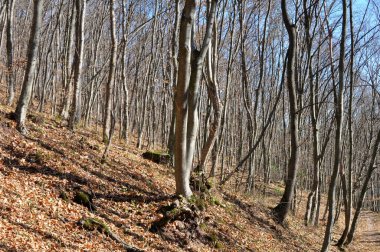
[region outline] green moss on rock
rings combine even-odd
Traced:
[[[96,218],[84,218],[79,221],[79,224],[85,229],[91,231],[97,230],[98,231],[104,233],[108,235],[110,234],[110,228],[102,221]]]
[[[92,200],[92,196],[89,194],[83,191],[79,190],[80,191],[76,191],[73,201],[86,207],[91,211],[96,211],[96,209],[94,205]]]
[[[152,161],[159,164],[170,164],[171,160],[171,155],[163,151],[148,151],[142,154],[143,159],[144,158]]]

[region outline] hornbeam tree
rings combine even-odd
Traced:
[[[345,45],[346,29],[347,9],[347,5],[346,0],[342,0],[342,26],[340,46],[340,52],[338,72],[339,78],[338,82],[338,87],[333,87],[334,94],[335,114],[335,132],[334,155],[334,163],[333,170],[330,181],[328,193],[328,216],[324,239],[323,245],[321,251],[328,251],[331,240],[331,236],[334,223],[335,213],[335,204],[336,198],[335,198],[337,182],[339,167],[341,163],[342,155],[342,136],[343,112],[344,95],[343,97],[344,87],[344,79]],[[334,73],[332,70],[332,76]],[[330,53],[331,53],[332,49],[331,48]]]
[[[287,77],[286,81],[289,99],[289,118],[291,141],[290,157],[288,163],[288,167],[285,182],[285,191],[278,205],[272,210],[278,222],[282,223],[285,219],[288,213],[294,194],[297,171],[298,161],[298,115],[296,85],[296,80],[295,75],[296,69],[295,58],[297,54],[296,51],[296,26],[291,23],[287,10],[286,1],[282,0],[281,3],[282,15],[285,26],[289,36],[289,44],[287,54],[287,59],[286,71]]]
[[[75,29],[76,37],[76,41],[74,57],[73,65],[74,77],[74,93],[72,99],[72,107],[70,113],[69,128],[73,130],[75,126],[79,121],[81,117],[82,101],[82,82],[81,77],[82,79],[83,66],[84,44],[84,28],[86,12],[86,5],[87,0],[81,1],[75,1],[76,19]]]
[[[175,151],[174,153],[176,189],[176,194],[186,197],[190,197],[192,193],[190,186],[190,175],[192,168],[193,158],[195,150],[195,143],[199,125],[198,110],[198,104],[200,84],[204,60],[211,40],[217,2],[216,0],[211,0],[211,5],[208,12],[207,26],[200,51],[195,47],[193,26],[197,4],[195,0],[186,0],[185,3],[180,23],[178,63],[179,63],[175,100],[176,108],[175,137]]]
[[[33,0],[33,17],[30,35],[28,47],[28,59],[25,72],[21,94],[18,101],[16,110],[15,115],[16,113],[17,128],[21,133],[26,134],[27,130],[25,126],[26,117],[28,108],[32,93],[33,81],[35,73],[36,75],[37,55],[37,51],[40,38],[40,31],[42,19],[43,0]]]

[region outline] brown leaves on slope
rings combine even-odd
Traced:
[[[104,147],[101,141],[99,132],[88,130],[79,130],[74,133],[60,126],[59,122],[39,114],[34,115],[35,119],[29,121],[30,136],[26,137],[20,135],[15,129],[15,123],[5,117],[11,108],[0,106],[0,250],[11,251],[123,251],[123,247],[106,235],[96,231],[90,232],[83,229],[76,223],[81,219],[89,217],[98,219],[107,224],[113,232],[129,245],[150,251],[211,251],[215,250],[230,251],[313,251],[319,250],[318,238],[323,232],[322,228],[317,229],[305,228],[300,220],[294,218],[286,229],[275,224],[271,219],[269,208],[263,205],[263,200],[252,196],[213,192],[213,196],[219,200],[219,204],[209,204],[203,214],[199,229],[208,240],[202,240],[188,237],[182,223],[175,221],[166,227],[167,231],[176,235],[171,237],[165,236],[165,232],[151,233],[149,229],[152,223],[161,217],[158,209],[173,202],[174,186],[173,169],[141,159],[142,151],[115,140],[105,164],[100,163]],[[92,214],[87,208],[71,201],[76,188],[92,193],[97,211]],[[63,190],[70,200],[67,201],[59,197]],[[277,201],[278,195],[269,196]]]

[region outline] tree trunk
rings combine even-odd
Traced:
[[[353,70],[354,62],[354,42],[355,44],[354,37],[353,19],[352,6],[352,0],[351,0],[349,5],[350,19],[351,44],[350,53],[350,89],[349,96],[348,119],[348,142],[349,146],[348,159],[348,176],[347,191],[345,197],[345,227],[343,232],[338,242],[337,241],[337,246],[342,246],[346,239],[349,231],[352,213],[352,184],[353,150],[353,143],[352,114],[353,98],[354,74]]]
[[[328,194],[328,203],[329,207],[328,216],[324,239],[323,245],[321,251],[328,251],[331,240],[331,236],[333,228],[334,222],[336,183],[342,154],[341,153],[342,124],[343,118],[343,110],[344,74],[344,66],[345,48],[346,26],[346,0],[342,0],[343,17],[342,24],[342,32],[340,46],[339,71],[339,78],[338,91],[337,93],[335,85],[334,87],[335,117],[336,128],[335,133],[334,158],[334,164],[333,171],[330,182]],[[334,71],[330,74],[334,75]]]
[[[214,118],[212,123],[211,123],[208,137],[205,141],[204,145],[201,151],[201,155],[199,169],[204,175],[204,169],[209,155],[214,145],[216,139],[220,124],[221,114],[221,107],[219,95],[219,90],[217,80],[216,64],[217,58],[217,41],[216,24],[214,27],[214,41],[213,46],[210,47],[208,51],[208,56],[207,60],[208,64],[207,68],[208,72],[208,83],[207,88],[208,96],[211,102],[213,108],[214,114]]]
[[[7,54],[7,78],[8,92],[7,105],[12,105],[14,99],[15,91],[14,77],[13,68],[13,28],[12,30],[13,22],[13,21],[14,0],[7,0],[7,21],[6,28],[7,40],[6,44]]]
[[[177,0],[175,2],[175,21],[174,30],[172,38],[172,46],[171,50],[172,56],[171,66],[172,64],[171,71],[171,79],[173,91],[173,109],[171,115],[171,120],[169,133],[168,144],[167,148],[169,152],[169,153],[172,157],[174,153],[175,133],[175,129],[176,111],[175,107],[176,105],[175,100],[176,90],[176,86],[178,71],[178,58],[177,60],[178,54],[178,36],[180,20],[180,2],[181,1]]]
[[[74,55],[74,61],[73,65],[74,69],[74,92],[71,112],[70,113],[69,127],[72,131],[79,122],[81,117],[81,104],[82,82],[82,71],[84,47],[84,29],[86,10],[86,2],[88,1],[83,1],[82,7],[80,1],[75,1],[76,11],[76,27],[75,31],[76,35],[76,47]]]
[[[116,52],[117,54],[117,49],[116,28],[116,24],[114,8],[114,0],[109,0],[110,21],[111,33],[111,56],[109,68],[108,79],[106,89],[106,94],[105,109],[103,125],[103,142],[107,144],[109,140],[110,142],[111,120],[112,98],[114,77],[115,73],[115,69],[117,57]]]
[[[292,24],[290,22],[286,7],[286,1],[282,0],[281,3],[282,14],[283,20],[289,36],[289,45],[287,53],[288,60],[287,65],[287,84],[289,99],[289,120],[291,140],[291,148],[284,193],[280,202],[273,210],[275,217],[279,223],[283,223],[288,213],[293,197],[295,187],[298,161],[298,113],[296,91],[295,67],[296,45],[296,27]]]
[[[192,49],[192,28],[195,16],[196,0],[187,0],[184,7],[180,24],[179,43],[179,50],[178,63],[179,63],[176,94],[175,98],[176,104],[175,151],[175,165],[176,193],[185,197],[190,197],[192,194],[189,184],[190,176],[195,148],[195,143],[199,125],[198,110],[198,105],[199,85],[201,78],[201,74],[203,67],[203,62],[208,49],[212,34],[212,30],[214,23],[216,7],[216,1],[212,0],[208,15],[207,26],[203,41],[201,50]]]
[[[37,51],[39,43],[40,37],[40,31],[42,20],[43,0],[34,0],[33,11],[33,17],[30,35],[28,47],[28,59],[25,72],[21,94],[18,101],[16,110],[16,114],[17,128],[21,133],[26,134],[27,130],[25,126],[25,122],[28,108],[32,93],[33,83],[35,72],[37,60]]]
[[[64,69],[62,79],[63,77],[65,87],[63,101],[62,109],[60,114],[66,121],[69,117],[70,108],[72,100],[73,90],[73,83],[72,79],[73,75],[73,55],[72,48],[75,47],[75,27],[76,29],[75,14],[76,5],[73,1],[72,8],[70,15],[70,21],[67,25],[67,31],[68,37],[64,44],[67,46],[64,58],[65,58],[64,63]]]

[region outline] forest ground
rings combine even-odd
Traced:
[[[211,189],[213,200],[201,214],[200,232],[196,235],[189,233],[180,221],[172,222],[160,232],[154,233],[149,231],[151,224],[162,216],[157,210],[173,201],[174,185],[173,168],[145,160],[141,156],[143,150],[136,149],[134,138],[128,145],[118,140],[116,135],[106,163],[100,163],[104,147],[101,141],[100,128],[80,128],[73,133],[64,126],[59,118],[51,118],[45,114],[31,113],[27,125],[30,134],[26,137],[16,131],[14,122],[7,117],[13,108],[0,105],[0,251],[123,251],[121,245],[100,232],[84,230],[77,222],[84,217],[95,217],[106,223],[112,231],[122,238],[126,243],[148,251],[319,251],[322,241],[324,226],[315,227],[305,227],[302,221],[306,196],[304,192],[296,214],[289,217],[286,228],[277,224],[273,221],[270,210],[280,199],[284,187],[278,184],[272,184],[266,188],[266,196],[262,193],[264,186],[258,181],[254,196],[234,191],[228,187],[221,190]],[[379,251],[379,216],[366,212],[360,224],[358,237],[347,251]],[[83,206],[71,201],[75,188],[93,192],[97,211],[93,213]],[[334,239],[338,240],[342,227],[344,213],[337,224],[334,233]],[[67,193],[69,201],[60,197],[63,191]]]

